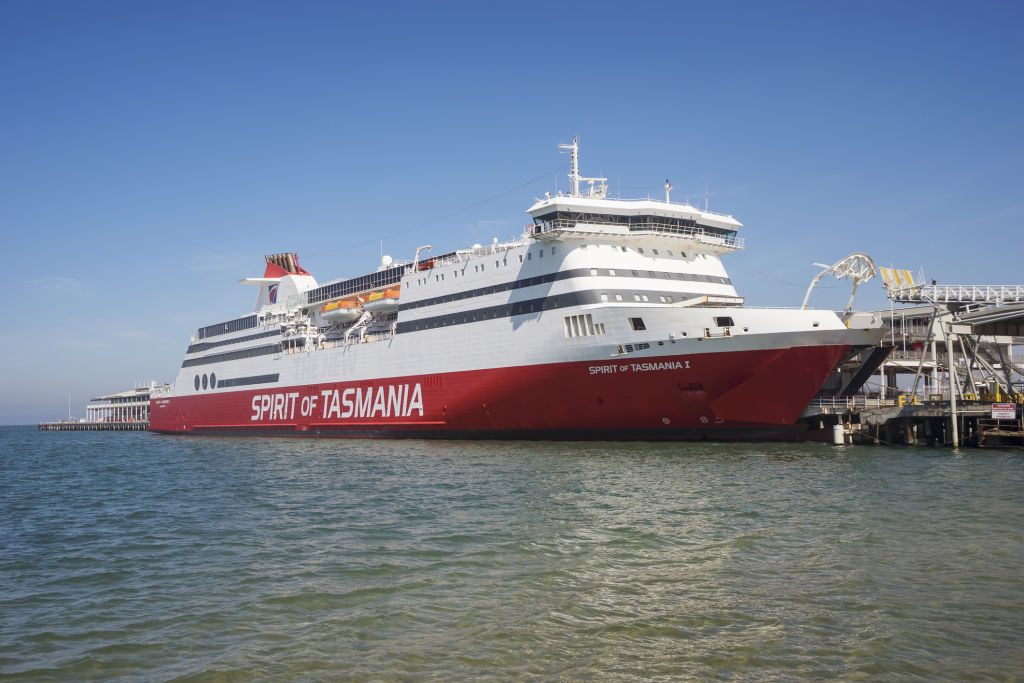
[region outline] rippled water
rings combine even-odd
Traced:
[[[0,432],[0,677],[35,680],[238,680],[464,678],[947,679],[1021,680],[1024,668],[1024,453],[798,445],[709,445],[359,441],[163,437],[132,433],[53,433],[4,427]]]

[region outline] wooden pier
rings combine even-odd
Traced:
[[[149,420],[145,421],[58,421],[38,423],[38,431],[146,431],[149,427]]]

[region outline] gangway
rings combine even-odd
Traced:
[[[888,298],[896,303],[917,304],[968,304],[1001,305],[1015,303],[1024,303],[1024,285],[951,285],[927,284],[917,278],[908,269],[880,268]]]

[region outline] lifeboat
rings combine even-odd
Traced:
[[[357,319],[361,316],[363,311],[361,303],[358,300],[346,299],[327,302],[320,310],[320,314],[323,319],[332,322],[351,322]]]
[[[366,301],[363,305],[366,310],[375,313],[386,313],[398,311],[400,289],[390,289],[371,293]]]

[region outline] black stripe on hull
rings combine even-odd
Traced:
[[[279,381],[279,373],[269,374],[254,376],[224,379],[219,380],[216,388],[221,388],[242,386],[271,383],[275,383]]]

